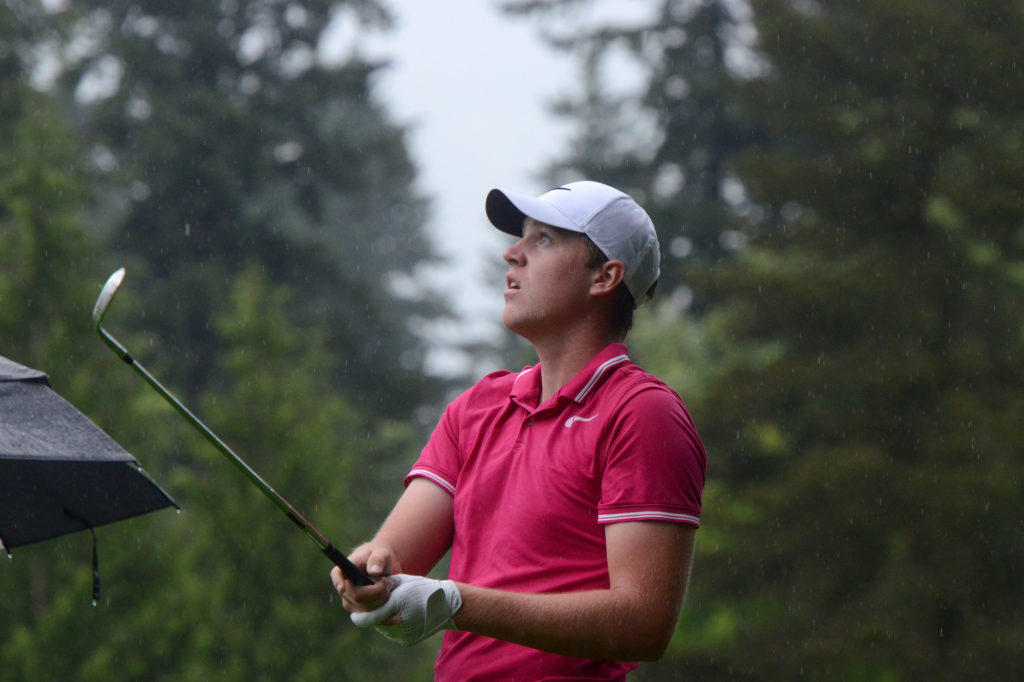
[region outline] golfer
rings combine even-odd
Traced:
[[[641,661],[661,658],[673,634],[685,594],[700,511],[707,456],[685,406],[671,389],[630,361],[624,341],[632,324],[634,308],[651,299],[659,274],[659,246],[651,219],[629,196],[604,184],[584,180],[556,188],[537,198],[495,189],[486,198],[486,215],[497,228],[518,238],[503,254],[507,267],[503,323],[531,343],[539,362],[517,372],[499,371],[486,376],[450,404],[406,479],[405,491],[374,538],[351,553],[351,560],[376,579],[374,586],[356,587],[334,569],[332,580],[357,626],[374,626],[387,637],[409,645],[446,629],[435,667],[436,680],[620,680]],[[449,580],[422,578],[451,549]]]

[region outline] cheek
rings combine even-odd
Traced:
[[[592,282],[591,271],[585,267],[584,263],[574,261],[565,264],[557,271],[556,276],[558,281],[556,286],[568,297],[576,301],[586,298],[589,294]]]

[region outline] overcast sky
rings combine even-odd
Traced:
[[[531,21],[502,15],[488,0],[448,0],[442,4],[421,0],[387,0],[398,20],[395,30],[386,35],[360,36],[361,50],[392,57],[393,65],[379,81],[376,92],[400,123],[411,125],[411,153],[420,170],[420,190],[434,201],[434,214],[428,228],[440,251],[452,261],[435,275],[465,321],[459,333],[481,335],[500,324],[502,272],[484,265],[500,263],[500,254],[508,240],[488,224],[483,209],[486,193],[492,186],[538,194],[549,189],[537,180],[538,171],[564,147],[568,126],[549,115],[546,104],[571,82],[576,69],[569,58],[543,45]],[[484,289],[484,272],[490,277]]]
[[[558,96],[577,91],[577,65],[570,55],[552,50],[542,41],[536,20],[502,15],[495,0],[383,0],[397,18],[397,27],[386,34],[361,30],[351,17],[340,16],[333,24],[333,36],[322,44],[340,51],[335,57],[343,59],[345,50],[358,49],[366,56],[390,58],[393,63],[377,83],[377,94],[398,123],[411,126],[411,153],[419,168],[419,190],[434,201],[434,213],[428,228],[440,252],[451,261],[433,275],[463,319],[457,330],[441,328],[440,333],[485,337],[500,328],[503,282],[500,255],[509,239],[490,226],[483,211],[485,195],[493,186],[537,195],[550,188],[538,177],[542,168],[565,151],[571,125],[549,113],[549,104]],[[611,23],[617,25],[648,19],[650,4],[633,0],[594,0],[574,15],[573,24]],[[605,76],[609,83],[631,83],[636,80],[622,66]]]

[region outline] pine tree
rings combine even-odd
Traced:
[[[651,215],[663,247],[662,274],[658,289],[662,301],[674,299],[676,311],[690,307],[694,293],[688,282],[688,271],[697,264],[714,263],[736,249],[734,234],[726,230],[730,188],[736,184],[727,159],[756,140],[756,132],[741,116],[729,95],[736,81],[747,76],[739,64],[748,47],[740,36],[745,19],[735,4],[718,0],[654,0],[645,2],[648,18],[628,26],[591,21],[589,9],[596,3],[578,0],[522,1],[505,3],[508,12],[543,16],[549,43],[574,55],[580,64],[581,80],[578,90],[571,89],[555,104],[554,111],[572,122],[573,131],[566,157],[552,161],[548,172],[555,182],[585,178],[606,182],[631,194]],[[633,81],[611,85],[611,75],[628,69]]]
[[[20,549],[2,574],[0,665],[4,679],[406,679],[429,676],[431,650],[374,652],[377,634],[355,629],[331,593],[328,561],[155,394],[105,350],[87,324],[97,291],[114,264],[128,264],[129,276],[110,322],[134,353],[339,544],[349,547],[366,536],[400,487],[401,474],[419,446],[418,426],[407,415],[426,396],[417,365],[420,341],[408,333],[404,316],[427,305],[393,299],[382,279],[429,256],[418,233],[425,201],[408,190],[412,174],[401,133],[368,94],[375,66],[356,60],[337,70],[280,71],[284,64],[301,65],[303,49],[291,37],[262,61],[239,62],[240,35],[275,18],[311,39],[323,28],[328,5],[303,8],[297,3],[148,3],[145,10],[122,3],[78,3],[51,15],[33,3],[9,3],[0,13],[0,287],[0,337],[4,355],[49,371],[55,387],[137,457],[151,475],[183,505],[183,514],[161,513],[98,529],[103,590],[99,606],[91,607],[88,536],[82,533]],[[45,43],[83,61],[68,63],[59,86],[31,89]],[[368,20],[383,16],[373,3],[350,3],[348,9]]]
[[[1024,94],[1016,48],[1024,13],[999,2],[824,2],[801,4],[769,0],[754,3],[760,50],[770,69],[742,91],[745,108],[764,125],[767,143],[737,160],[738,174],[763,219],[741,224],[751,243],[734,265],[722,265],[703,284],[717,287],[719,344],[727,348],[699,407],[700,422],[714,452],[712,468],[720,489],[707,523],[716,527],[714,548],[698,571],[705,629],[728,624],[728,637],[689,650],[735,680],[803,676],[819,679],[919,679],[1008,678],[1021,655],[1022,589],[1012,576],[1024,546],[1024,530],[1016,520],[1024,429],[1018,416],[1024,404],[1021,256]]]
[[[200,392],[213,373],[212,359],[219,354],[211,327],[232,280],[252,262],[261,266],[274,282],[288,285],[297,295],[290,314],[294,324],[320,323],[331,326],[330,349],[347,360],[337,366],[336,384],[381,409],[403,415],[431,397],[421,371],[423,343],[406,325],[408,315],[441,312],[433,301],[399,301],[388,288],[389,278],[433,257],[423,232],[426,201],[411,188],[415,170],[406,152],[404,131],[391,123],[371,92],[371,80],[382,65],[362,59],[356,51],[341,65],[318,62],[317,49],[332,18],[372,30],[386,28],[390,17],[376,2],[285,2],[262,0],[216,3],[201,1],[148,4],[78,0],[53,20],[65,45],[84,44],[76,60],[67,62],[60,83],[74,104],[100,176],[107,186],[103,231],[147,299],[137,322],[162,343],[167,372],[186,395]]]

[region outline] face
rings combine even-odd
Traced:
[[[588,252],[582,236],[527,219],[524,226],[523,236],[503,253],[503,257],[509,267],[506,275],[505,304],[502,320],[509,329],[531,341],[569,327],[574,320],[585,313],[591,285],[591,271],[587,266]]]

